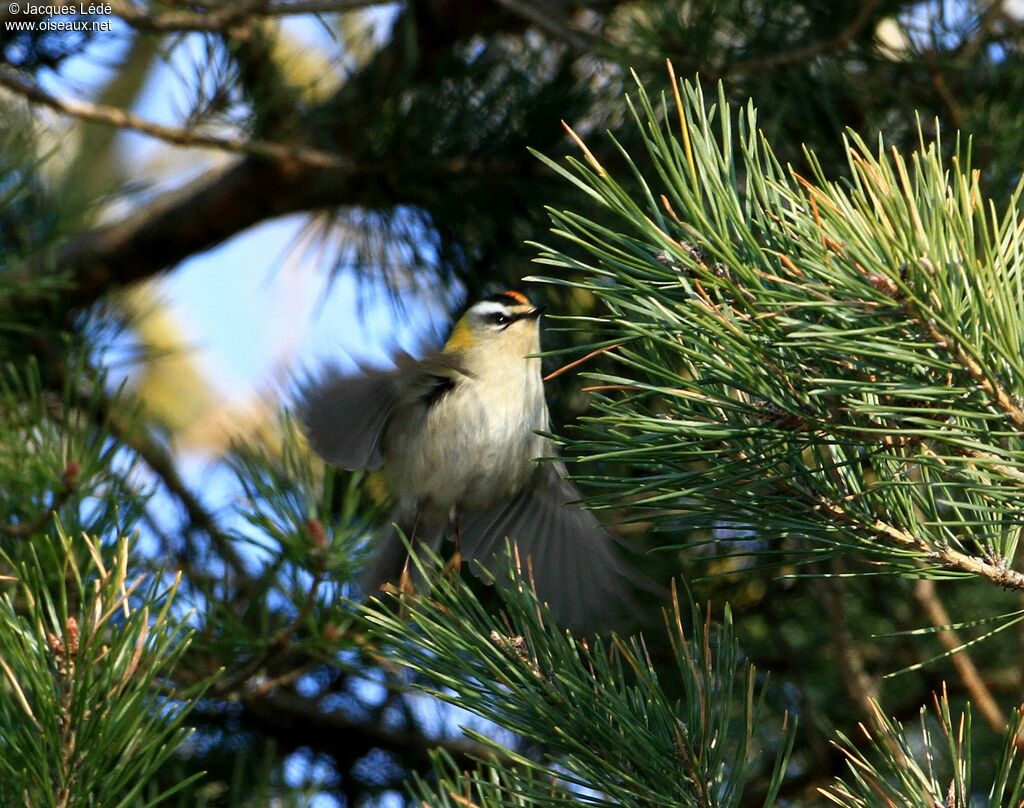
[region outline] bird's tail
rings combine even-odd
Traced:
[[[432,565],[432,557],[439,552],[444,537],[447,521],[409,514],[397,509],[389,521],[391,526],[384,531],[385,535],[379,540],[361,581],[362,591],[371,597],[385,584],[399,584],[404,572],[408,575],[412,584],[418,588],[425,583],[423,569],[429,570]]]
[[[618,538],[604,527],[592,512],[573,502],[579,498],[579,492],[562,474],[561,464],[539,464],[535,480],[511,500],[494,508],[467,515],[463,522],[462,545],[466,557],[477,561],[499,575],[507,563],[506,541],[514,543],[522,571],[533,583],[540,600],[547,602],[559,624],[581,633],[589,633],[628,626],[637,609],[636,588],[652,592],[657,588],[634,570],[621,555]]]

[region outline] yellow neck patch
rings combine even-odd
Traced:
[[[444,351],[465,351],[472,347],[474,342],[472,332],[466,318],[462,317],[456,324],[444,347]]]

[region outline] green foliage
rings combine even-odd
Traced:
[[[56,343],[63,332],[63,323],[55,323],[51,306],[68,282],[55,268],[47,253],[68,223],[61,211],[52,205],[43,171],[49,155],[41,154],[36,125],[25,112],[4,101],[0,101],[0,246],[0,362],[22,361],[31,355],[57,349],[48,343]]]
[[[1020,709],[1014,711],[1003,737],[1003,750],[986,793],[977,783],[971,751],[972,733],[970,709],[955,719],[947,694],[935,698],[935,716],[922,707],[919,730],[911,732],[883,713],[877,703],[873,703],[874,719],[872,729],[863,729],[873,754],[869,756],[849,739],[841,735],[842,748],[849,761],[849,777],[823,793],[835,804],[850,808],[931,808],[938,805],[954,808],[968,808],[979,804],[978,796],[984,792],[988,808],[1014,808],[1024,801],[1024,769],[1018,747],[1024,722]]]
[[[6,579],[0,606],[0,724],[5,729],[0,744],[0,804],[34,806],[135,806],[144,786],[190,734],[182,725],[191,703],[189,695],[176,692],[168,677],[188,646],[187,633],[170,612],[178,579],[168,584],[158,577],[128,579],[129,541],[121,538],[109,551],[87,536],[75,541],[58,527],[59,542],[32,541],[29,560],[16,566],[16,579]],[[60,573],[64,584],[56,592],[50,588],[54,570]]]
[[[440,579],[427,595],[406,597],[394,592],[384,604],[372,602],[362,613],[378,653],[424,678],[415,680],[415,687],[520,735],[544,751],[536,757],[510,751],[491,738],[466,730],[496,758],[473,774],[459,774],[448,761],[440,760],[442,780],[439,786],[417,785],[429,805],[445,805],[465,790],[487,804],[574,805],[739,806],[758,766],[768,766],[765,805],[771,805],[785,769],[792,732],[773,767],[760,756],[753,732],[761,707],[754,667],[742,660],[727,609],[721,623],[681,607],[677,599],[667,621],[672,671],[655,666],[642,639],[578,641],[557,627],[526,584],[511,572],[499,617],[487,612],[461,580]],[[692,624],[693,637],[686,637],[683,624]]]
[[[229,540],[236,546],[253,548],[256,569],[237,581],[238,589],[225,598],[222,580],[212,579],[199,589],[211,606],[203,618],[202,644],[213,643],[228,669],[227,681],[236,685],[273,664],[276,655],[294,654],[331,661],[337,657],[339,639],[346,635],[353,616],[344,597],[364,561],[367,529],[379,519],[379,509],[364,493],[364,475],[327,470],[306,449],[294,420],[283,418],[281,443],[272,449],[255,445],[237,445],[231,461],[245,499],[237,510],[244,527],[235,530]]]
[[[282,434],[278,446],[271,448],[249,443],[237,446],[230,461],[246,500],[240,514],[251,529],[239,532],[238,539],[280,555],[280,561],[306,568],[322,567],[322,573],[338,581],[354,580],[365,550],[365,529],[379,520],[381,510],[363,497],[364,474],[345,474],[325,467],[307,451],[297,423],[285,413],[281,421]]]
[[[85,533],[111,539],[137,519],[146,496],[128,481],[134,468],[120,441],[112,437],[107,422],[108,403],[101,384],[94,383],[84,361],[69,358],[60,391],[44,389],[36,363],[30,359],[24,370],[9,366],[0,371],[0,546],[11,559],[19,560],[27,546],[25,540],[38,534],[56,535],[52,529],[52,515],[57,513],[69,535]]]
[[[318,4],[322,38],[279,20],[301,6],[277,0],[261,4],[119,3],[110,35],[0,31],[4,91],[0,124],[0,541],[4,553],[0,637],[0,803],[243,806],[382,803],[412,777],[412,799],[435,806],[610,804],[820,804],[820,788],[851,805],[1017,804],[1022,798],[1013,743],[1021,721],[1000,711],[1021,693],[1016,628],[1019,589],[1022,375],[1017,200],[1023,120],[1022,21],[1012,3],[943,0],[489,3]],[[125,359],[116,323],[94,305],[130,282],[151,277],[270,218],[310,214],[306,258],[336,249],[335,269],[397,295],[410,310],[519,283],[547,202],[565,239],[547,254],[562,286],[547,289],[548,312],[584,316],[544,338],[563,358],[589,340],[598,414],[569,443],[601,504],[648,521],[666,551],[647,561],[659,577],[700,557],[715,580],[690,584],[733,606],[720,623],[687,613],[663,634],[582,644],[557,631],[524,591],[512,591],[499,619],[453,583],[369,612],[370,634],[347,598],[385,512],[377,478],[322,469],[290,423],[231,455],[236,480],[176,468],[173,432],[194,423],[196,373],[151,363],[178,419],[148,424],[80,357]],[[152,110],[154,86],[177,99],[165,137],[224,136],[233,165],[183,168],[169,147],[141,160],[120,127],[66,120],[25,82],[110,121]],[[714,99],[680,86],[683,121],[674,94],[620,102],[633,66],[647,88],[664,83],[667,53],[684,74],[724,80]],[[941,589],[953,617],[924,617],[910,582],[862,574],[866,557],[873,572],[960,577]],[[951,669],[969,656],[996,706],[973,735],[950,718],[977,686]],[[557,154],[566,142],[558,119],[569,120],[591,150],[566,183],[525,151]],[[918,734],[867,704],[876,691],[887,713],[908,716],[946,679],[950,695]],[[587,407],[572,372],[548,389],[557,422]],[[744,572],[750,553],[829,580]],[[456,740],[444,732],[462,707],[491,722]],[[338,169],[303,162],[309,147],[337,155]],[[90,43],[104,66],[94,77],[77,74]],[[452,704],[423,719],[426,691]],[[841,785],[836,736],[854,765]],[[196,732],[182,745],[179,721],[187,708]],[[168,591],[167,564],[182,572],[173,604]],[[171,69],[145,82],[157,51]],[[119,537],[140,534],[128,563]],[[800,733],[780,729],[786,714],[800,716]],[[870,146],[879,130],[899,154]],[[865,746],[856,721],[875,726]],[[199,700],[192,692],[224,669]]]
[[[6,122],[0,129],[0,268],[23,256],[38,238],[50,215],[46,205],[46,196],[41,171],[43,161],[36,155],[33,123],[28,115],[4,103],[1,108]]]
[[[887,562],[890,569],[981,575],[1002,581],[1017,545],[1022,518],[1020,482],[1024,475],[1021,338],[1022,268],[1016,199],[1000,214],[985,200],[964,154],[946,166],[937,145],[924,145],[908,160],[881,147],[875,155],[851,133],[848,181],[831,181],[817,168],[812,182],[781,166],[758,131],[753,106],[735,115],[720,93],[717,105],[707,105],[698,86],[682,85],[683,104],[655,106],[641,88],[635,115],[652,166],[642,170],[623,152],[628,171],[645,190],[634,197],[593,157],[556,168],[617,217],[619,232],[568,211],[552,211],[556,234],[588,252],[589,262],[547,248],[541,261],[589,275],[577,285],[596,294],[610,309],[597,325],[620,370],[595,376],[601,413],[569,448],[578,455],[627,460],[639,471],[635,479],[607,481],[601,502],[646,508],[645,516],[677,531],[710,526],[772,538],[806,539],[826,548],[853,547]]]

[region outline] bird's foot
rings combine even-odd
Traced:
[[[457,547],[448,560],[444,568],[443,573],[446,577],[456,577],[461,574],[462,558],[461,550]]]
[[[407,558],[403,567],[401,575],[399,579],[398,590],[399,594],[403,596],[407,595],[411,596],[414,592],[414,587],[410,571],[411,559]]]

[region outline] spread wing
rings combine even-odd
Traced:
[[[378,468],[384,461],[379,447],[382,433],[400,397],[399,371],[368,371],[358,375],[346,375],[335,366],[329,366],[320,372],[319,376],[310,380],[300,389],[298,411],[313,449],[327,461],[345,469]]]
[[[575,503],[580,497],[579,491],[565,476],[563,463],[538,463],[531,482],[514,498],[506,504],[478,513],[463,514],[461,528],[462,553],[468,558],[478,561],[493,572],[499,572],[504,564],[506,537],[517,545],[521,562],[531,569],[536,591],[540,599],[547,602],[556,620],[563,626],[583,632],[608,628],[619,623],[633,601],[633,586],[650,586],[617,554],[617,538],[601,524],[592,512]]]
[[[407,355],[396,357],[397,367],[389,370],[367,369],[356,375],[347,375],[335,366],[329,366],[300,386],[298,412],[313,449],[328,462],[346,469],[377,469],[384,463],[380,442],[389,420],[398,408],[403,408],[403,417],[411,418],[420,417],[452,385],[457,374],[464,373],[455,360],[438,355],[416,361]]]

